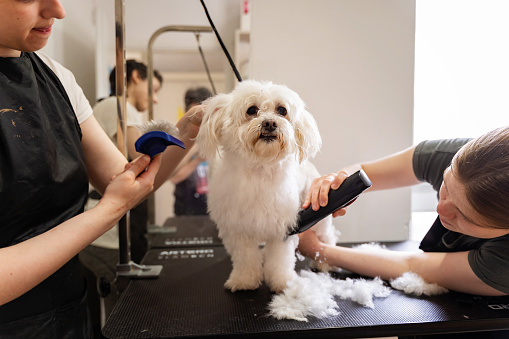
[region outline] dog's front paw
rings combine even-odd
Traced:
[[[293,280],[297,278],[297,276],[296,272],[292,270],[293,271],[285,272],[280,272],[276,275],[272,275],[271,277],[265,277],[265,280],[271,291],[278,294],[283,292],[288,286],[288,282]]]
[[[231,290],[231,292],[234,292],[238,290],[256,290],[261,284],[261,280],[259,279],[248,279],[245,277],[235,277],[231,275],[224,285],[227,289]]]

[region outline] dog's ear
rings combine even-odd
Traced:
[[[299,150],[298,155],[298,160],[300,163],[311,157],[315,156],[321,147],[322,141],[316,122],[311,114],[305,109],[301,109],[300,113],[299,113],[295,122],[295,139]]]
[[[206,106],[204,111],[201,125],[196,140],[201,154],[210,159],[214,158],[219,149],[221,138],[222,128],[225,117],[225,112],[230,101],[230,94],[219,94],[207,100],[203,104]]]

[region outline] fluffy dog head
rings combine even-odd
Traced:
[[[304,103],[296,93],[285,86],[250,80],[246,80],[238,84],[232,93],[215,95],[205,103],[206,107],[200,130],[197,137],[198,145],[205,156],[212,158],[220,149],[225,152],[232,153],[251,161],[270,160],[280,160],[291,154],[295,154],[297,160],[301,162],[315,155],[321,146],[321,140],[316,123],[311,114],[307,111]]]

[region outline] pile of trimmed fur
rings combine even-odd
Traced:
[[[390,281],[390,287],[385,285],[381,278],[367,279],[353,279],[349,278],[342,280],[333,278],[329,273],[322,272],[317,273],[307,270],[301,270],[296,280],[289,282],[288,286],[281,294],[275,295],[269,305],[269,314],[278,319],[291,319],[301,321],[308,321],[308,317],[324,318],[339,315],[338,307],[335,297],[345,300],[351,300],[367,308],[374,308],[374,298],[385,298],[391,293],[391,287],[402,291],[408,294],[429,296],[447,293],[448,290],[436,284],[427,283],[419,276],[412,272],[407,272],[397,279]],[[371,244],[360,245],[367,250],[385,250],[381,246]]]

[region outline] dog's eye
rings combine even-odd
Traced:
[[[246,113],[249,115],[256,115],[258,111],[258,107],[254,106],[250,106],[252,107],[249,107]]]
[[[277,113],[281,115],[282,116],[286,116],[287,112],[286,108],[282,106],[279,106],[277,109]]]

